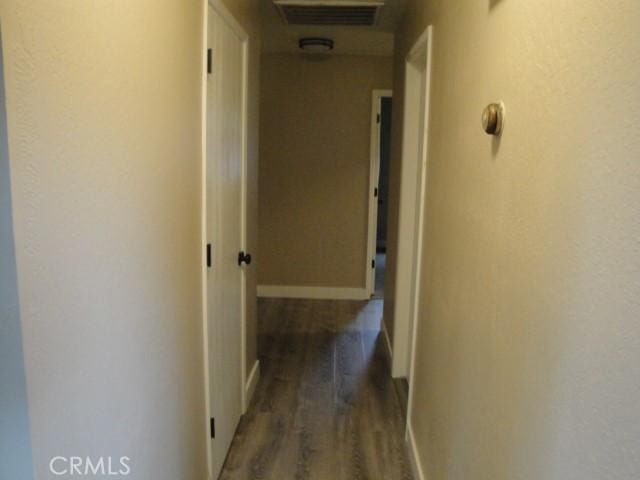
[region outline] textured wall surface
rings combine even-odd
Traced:
[[[396,85],[401,85],[404,54],[429,22],[434,25],[434,58],[425,249],[413,415],[410,419],[427,479],[628,480],[640,478],[640,168],[640,4],[634,0],[563,2],[554,1],[464,0],[453,2],[412,0],[397,42]],[[479,115],[486,104],[502,98],[507,108],[506,130],[499,142],[481,132]],[[395,106],[401,106],[401,92],[396,88]]]
[[[120,2],[75,0],[62,2],[5,0],[0,5],[5,56],[10,157],[18,280],[34,463],[38,479],[51,478],[47,466],[52,455],[131,457],[132,479],[200,479],[206,478],[200,271],[201,66],[202,2],[184,0]]]
[[[252,266],[246,269],[247,281],[246,302],[246,333],[247,337],[246,350],[246,365],[249,372],[257,358],[257,323],[256,292],[258,273],[258,266],[261,261],[261,256],[258,250],[258,159],[260,75],[261,26],[260,15],[260,0],[223,0],[228,9],[249,35],[249,61],[248,74],[249,78],[248,97],[248,115],[247,122],[248,134],[247,143],[248,147],[247,170],[247,251],[253,254]]]
[[[33,477],[33,473],[25,374],[17,280],[13,227],[7,125],[2,50],[0,45],[0,387],[0,477],[15,480],[26,480]]]
[[[272,285],[364,288],[367,235],[371,105],[372,90],[391,88],[392,58],[371,56],[335,56],[326,60],[310,59],[298,54],[262,54],[261,114],[259,238],[260,246],[259,281],[260,285]]]

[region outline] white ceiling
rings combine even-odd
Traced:
[[[374,27],[316,26],[285,25],[277,9],[271,0],[262,0],[262,51],[266,53],[299,53],[298,40],[303,37],[326,37],[334,40],[335,46],[332,54],[343,55],[372,55],[391,56],[393,52],[393,33],[401,18],[406,0],[386,0],[385,5],[380,11],[378,25]]]

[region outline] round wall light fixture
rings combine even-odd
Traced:
[[[299,41],[299,48],[306,52],[311,53],[326,53],[334,49],[334,41],[330,39],[326,38],[314,37],[309,37],[307,38],[301,38]]]
[[[496,102],[488,105],[484,110],[482,116],[482,126],[484,131],[489,135],[500,136],[504,128],[505,108],[503,102]]]

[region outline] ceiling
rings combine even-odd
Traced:
[[[285,25],[277,9],[271,0],[262,0],[262,51],[266,53],[300,53],[298,46],[298,40],[303,37],[326,37],[334,40],[335,46],[332,54],[339,55],[370,55],[391,56],[393,51],[394,32],[401,18],[406,0],[385,0],[385,5],[380,9],[378,24],[374,27],[350,26],[313,26]]]

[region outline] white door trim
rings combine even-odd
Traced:
[[[201,293],[203,357],[204,390],[205,414],[203,431],[204,435],[208,478],[212,468],[212,457],[209,443],[210,439],[209,431],[206,427],[207,418],[211,417],[210,380],[208,339],[208,312],[207,269],[206,246],[208,242],[207,233],[207,198],[206,194],[207,188],[207,75],[208,21],[208,2],[204,0],[203,4],[202,27],[202,33],[201,96],[201,163],[200,170],[201,180],[200,184],[201,190],[201,210],[200,214],[201,240],[201,256],[200,260],[201,270]]]
[[[409,387],[407,413],[407,438],[415,446],[415,441],[412,437],[411,423],[413,408],[413,401],[415,385],[415,368],[419,310],[421,280],[421,272],[423,253],[423,238],[425,222],[425,206],[428,170],[428,145],[432,58],[433,28],[429,25],[409,52],[406,63],[407,68],[412,64],[424,64],[424,76],[422,112],[422,123],[420,143],[421,172],[420,177],[420,191],[418,199],[418,211],[416,231],[416,246],[414,282],[411,310],[411,327],[409,373]],[[417,469],[422,476],[423,470],[416,455]]]
[[[378,187],[379,179],[380,155],[380,124],[377,120],[379,115],[381,115],[381,101],[383,97],[392,97],[392,90],[374,89],[372,93],[371,124],[370,149],[369,189],[368,200],[368,227],[367,254],[365,264],[366,280],[365,289],[369,296],[374,293],[375,285],[375,268],[371,268],[371,263],[376,254],[376,242],[377,222],[378,206],[377,199],[374,195],[374,189]]]
[[[426,185],[427,151],[426,139],[429,103],[429,64],[428,53],[430,29],[428,29],[419,39],[406,57],[405,70],[404,124],[402,143],[402,164],[401,169],[396,275],[396,283],[394,305],[394,322],[392,376],[410,378],[411,346],[416,301],[419,291],[419,264],[422,250],[423,199]]]
[[[203,349],[206,418],[205,416],[205,439],[208,467],[210,473],[212,466],[208,420],[211,416],[210,382],[208,336],[207,279],[206,253],[207,235],[206,227],[207,223],[207,200],[206,196],[207,162],[207,58],[208,40],[208,5],[216,12],[240,39],[242,43],[242,63],[243,75],[241,118],[241,149],[242,153],[241,164],[241,243],[240,248],[246,252],[247,210],[247,160],[248,148],[247,141],[248,119],[248,56],[250,39],[248,34],[227,8],[221,0],[204,0],[203,5],[202,68],[201,106],[202,136],[201,191],[201,256],[203,343]],[[248,381],[257,381],[259,374],[259,363],[257,374],[254,366],[250,380],[248,376],[246,362],[246,274],[243,266],[241,273],[241,344],[239,345],[241,357],[241,385],[242,413],[246,412],[250,399],[249,395],[253,393],[255,385],[248,385]]]

